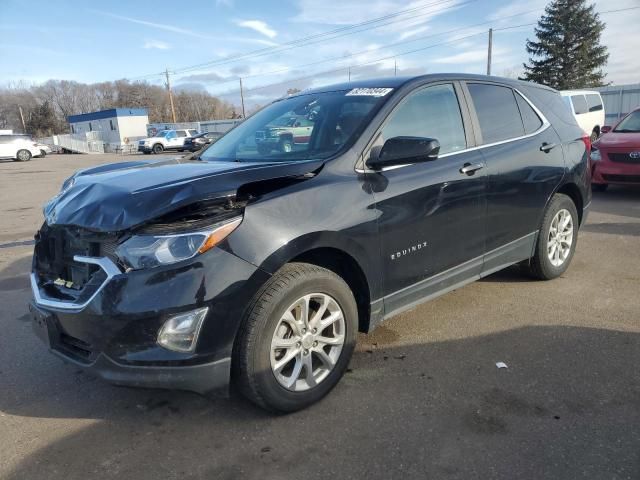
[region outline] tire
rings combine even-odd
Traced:
[[[15,160],[18,161],[25,162],[31,160],[32,156],[32,155],[30,151],[25,149],[21,149],[16,153],[16,157]]]
[[[282,413],[300,410],[320,400],[336,385],[346,370],[355,346],[358,326],[357,307],[353,294],[343,279],[331,271],[314,265],[302,263],[290,263],[275,273],[256,295],[249,305],[235,343],[232,364],[233,378],[241,393],[251,401],[264,409]],[[342,320],[335,320],[320,331],[312,329],[317,323],[290,323],[284,320],[288,311],[293,319],[302,312],[295,304],[309,297],[310,320],[315,321],[314,315],[321,299],[326,300],[328,306],[320,319],[325,321],[342,316]],[[292,343],[283,349],[273,348],[272,342],[279,341]],[[331,362],[326,363],[321,360],[320,349]],[[290,325],[299,325],[297,334]],[[336,345],[325,343],[326,339],[333,340]],[[343,341],[341,348],[335,343],[340,341],[341,336]],[[285,366],[278,372],[278,363]],[[302,329],[304,324],[309,328],[306,332]],[[288,355],[291,360],[282,363]],[[312,374],[308,374],[309,363]]]
[[[534,254],[527,267],[528,272],[535,278],[543,280],[550,280],[558,277],[566,271],[574,255],[577,242],[579,224],[577,211],[574,203],[571,198],[563,194],[555,194],[551,200],[544,215],[537,241]],[[563,219],[559,216],[564,215],[565,221],[567,213],[570,217],[571,235],[566,234],[567,229],[563,228],[558,236],[554,233],[554,225],[562,225]],[[566,244],[570,236],[570,246]],[[559,217],[561,221],[555,223]],[[555,244],[555,251],[553,246],[552,240]]]
[[[44,150],[40,150],[40,156],[41,158],[45,158],[46,156],[46,151]]]
[[[599,137],[599,131],[595,129],[591,132],[590,139],[591,143],[595,142]]]
[[[164,148],[162,144],[154,144],[152,148],[153,153],[156,154],[161,154],[164,150]]]
[[[286,138],[281,140],[280,141],[278,147],[280,152],[284,153],[288,153],[292,151],[293,149],[293,143],[291,139]]]
[[[605,192],[607,189],[609,185],[607,184],[592,184],[592,190],[596,192]]]

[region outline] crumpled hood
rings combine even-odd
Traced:
[[[122,231],[144,223],[195,202],[235,195],[239,187],[248,183],[264,180],[303,175],[318,169],[323,161],[281,162],[272,163],[258,162],[211,162],[176,159],[171,161],[150,162],[138,161],[109,164],[77,172],[67,186],[45,206],[44,212],[47,224],[72,225],[102,232]]]

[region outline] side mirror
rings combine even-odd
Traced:
[[[438,157],[440,145],[437,139],[418,137],[399,136],[387,139],[382,147],[374,147],[367,162],[367,166],[372,169],[377,170],[390,166],[418,163],[436,160]]]
[[[612,129],[612,127],[610,126],[604,125],[606,126],[602,126],[600,130],[601,134],[607,133],[611,131]]]

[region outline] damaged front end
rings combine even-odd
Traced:
[[[167,174],[175,172],[175,163],[150,169],[145,165],[125,168],[126,175],[117,169],[76,176],[46,208],[47,221],[36,235],[31,282],[34,298],[31,308],[35,330],[55,354],[114,383],[138,386],[176,388],[205,392],[228,384],[232,345],[246,303],[269,277],[267,273],[218,246],[241,225],[245,208],[265,194],[311,177],[309,167],[319,168],[314,163],[276,168],[231,165],[223,171],[219,166],[204,168],[199,161],[193,176],[183,174],[172,181],[166,181]],[[148,176],[155,176],[157,185],[152,185]],[[164,170],[163,181],[156,177]]]

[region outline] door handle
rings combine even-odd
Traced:
[[[557,146],[557,144],[544,142],[541,146],[540,149],[540,151],[547,153],[551,150]]]
[[[472,175],[478,170],[482,169],[485,165],[482,163],[473,164],[469,163],[465,163],[462,168],[459,169],[460,173],[465,174],[470,176]]]

